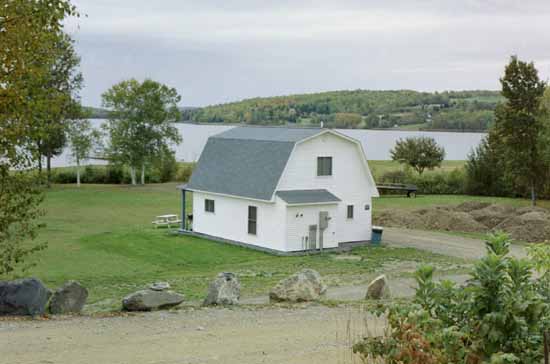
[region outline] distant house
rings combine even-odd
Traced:
[[[191,191],[193,203],[192,221],[183,222],[182,231],[217,239],[277,252],[292,252],[336,248],[343,244],[368,242],[371,238],[372,197],[378,197],[378,192],[360,142],[333,130],[265,127],[238,127],[209,138],[189,183],[182,187],[183,209],[185,205],[185,191]]]

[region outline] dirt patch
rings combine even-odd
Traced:
[[[512,239],[529,242],[542,242],[550,240],[550,211],[539,207],[531,207],[517,208],[506,205],[477,202],[467,202],[454,207],[450,206],[438,206],[413,210],[398,210],[392,209],[382,211],[375,219],[376,225],[413,229],[485,233],[495,231],[503,231],[509,233]]]
[[[475,210],[479,210],[487,207],[491,205],[492,204],[488,202],[472,201],[467,201],[456,206],[456,211],[466,212],[470,212]]]

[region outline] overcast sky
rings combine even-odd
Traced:
[[[86,86],[82,92],[83,104],[100,107],[102,93],[114,83],[130,77],[141,79],[148,77],[175,87],[182,96],[182,106],[199,106],[238,100],[243,98],[348,89],[409,89],[422,90],[499,89],[498,80],[510,55],[516,54],[522,59],[534,61],[543,79],[550,77],[550,0],[468,0],[400,1],[340,0],[336,1],[266,0],[73,0],[84,17],[68,22],[67,29],[76,39]]]

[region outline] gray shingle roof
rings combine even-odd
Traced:
[[[319,133],[322,129],[301,129],[262,127],[238,127],[210,137],[200,157],[197,165],[187,186],[188,189],[232,195],[264,200],[270,200],[273,194],[296,142]]]
[[[289,204],[296,204],[319,203],[337,202],[341,201],[339,198],[325,189],[317,189],[313,190],[297,190],[277,191],[275,194]]]

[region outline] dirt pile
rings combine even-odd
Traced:
[[[463,232],[480,232],[503,231],[508,233],[513,239],[530,242],[541,242],[550,240],[550,211],[546,209],[535,207],[516,208],[508,205],[494,204],[483,202],[468,202],[455,206],[438,206],[413,210],[403,210],[391,209],[382,211],[375,219],[375,224],[384,226],[426,230],[437,230]]]

